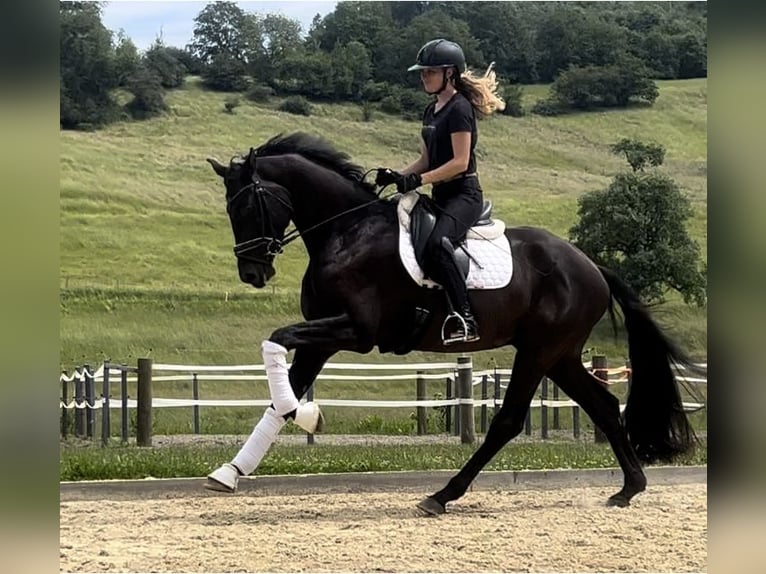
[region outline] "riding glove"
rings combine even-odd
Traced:
[[[380,187],[384,187],[388,185],[394,184],[402,175],[395,171],[388,168],[381,168],[383,167],[377,169],[377,174],[375,180],[375,184]]]
[[[399,193],[406,193],[416,189],[422,185],[422,178],[420,174],[416,173],[411,173],[404,175],[400,175],[396,181],[397,191]]]

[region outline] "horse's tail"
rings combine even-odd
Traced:
[[[627,331],[632,373],[632,382],[625,411],[625,421],[629,438],[639,458],[644,462],[671,461],[676,457],[693,449],[697,440],[686,415],[672,369],[672,364],[693,367],[691,362],[661,330],[631,287],[610,270],[599,266],[601,272],[609,286],[612,298],[618,302],[623,312],[625,325]]]

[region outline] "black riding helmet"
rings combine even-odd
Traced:
[[[455,67],[460,75],[466,71],[466,61],[462,48],[456,43],[443,39],[435,39],[422,46],[416,57],[416,63],[412,66],[408,68],[408,71],[416,71],[427,68],[444,68]]]

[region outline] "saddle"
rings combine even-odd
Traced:
[[[502,288],[510,282],[513,268],[509,242],[505,234],[505,224],[501,221],[492,219],[492,203],[485,200],[478,221],[468,230],[465,240],[454,249],[458,267],[469,289],[493,289]],[[438,284],[426,277],[423,268],[426,243],[434,228],[438,209],[430,197],[415,191],[396,197],[399,223],[399,251],[402,264],[416,284],[428,288],[439,288]],[[403,355],[414,347],[427,329],[430,317],[430,308],[416,307],[410,320],[410,335],[402,338],[393,352]],[[457,317],[453,308],[442,326],[442,340],[446,342],[445,327],[450,319]]]
[[[416,261],[422,269],[424,263],[426,244],[436,224],[436,208],[433,199],[422,194],[410,213],[410,234]],[[467,237],[455,249],[455,255],[458,266],[464,280],[468,277],[470,269],[470,255],[466,247]],[[473,224],[472,228],[490,227],[494,224],[491,218],[493,206],[491,200],[484,200],[483,206],[478,221]]]

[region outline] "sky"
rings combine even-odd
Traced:
[[[182,48],[192,40],[194,25],[194,19],[209,2],[182,0],[132,1],[108,1],[102,8],[102,23],[116,34],[121,28],[140,50],[146,50],[161,33],[164,45]],[[301,23],[304,33],[307,32],[313,18],[318,13],[323,16],[333,11],[337,1],[291,0],[280,1],[245,1],[235,2],[246,12],[269,13],[278,13],[297,20]]]

